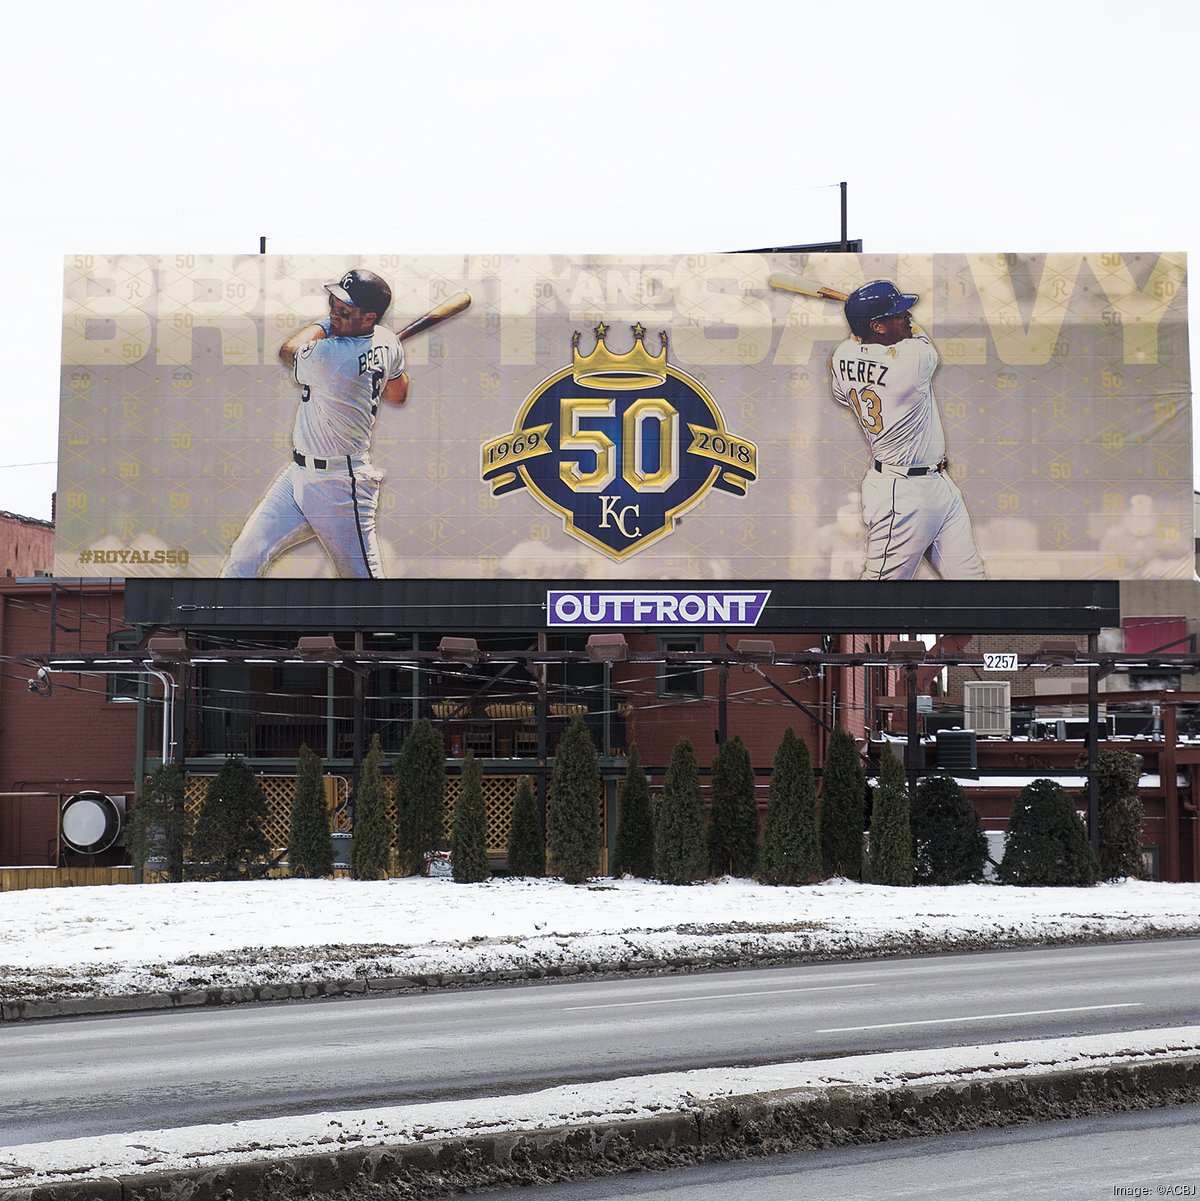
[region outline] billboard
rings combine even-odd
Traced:
[[[1173,252],[1022,255],[721,254],[653,257],[77,255],[66,260],[55,574],[66,576],[500,578],[635,580],[1192,578],[1192,460],[1184,256]]]

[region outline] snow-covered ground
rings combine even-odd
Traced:
[[[805,888],[775,888],[729,879],[683,888],[627,879],[570,887],[557,880],[496,879],[480,885],[458,885],[449,880],[410,878],[375,883],[289,880],[17,891],[0,894],[0,1001],[118,995],[166,990],[376,976],[527,970],[572,964],[873,954],[1058,941],[1200,934],[1200,885],[1122,881],[1085,889],[1026,889],[989,885],[908,889],[861,885],[838,879]],[[127,1171],[161,1170],[300,1154],[312,1150],[448,1137],[463,1131],[546,1128],[580,1119],[614,1122],[692,1107],[704,1100],[748,1092],[935,1079],[981,1072],[1049,1070],[1121,1059],[1200,1054],[1200,1026],[1092,1038],[859,1057],[737,1071],[701,1071],[580,1085],[510,1098],[331,1114],[0,1148],[0,1189]]]
[[[836,880],[801,888],[771,887],[732,878],[683,888],[624,878],[568,887],[558,880],[496,878],[487,883],[463,886],[447,879],[401,878],[387,881],[301,880],[31,890],[0,893],[0,1002],[335,979],[541,969],[570,964],[680,959],[727,961],[974,948],[1048,941],[1200,934],[1200,885],[1123,881],[1085,889],[1030,889],[983,884],[940,888],[888,888]]]

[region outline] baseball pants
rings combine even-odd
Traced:
[[[291,548],[316,537],[341,578],[384,578],[376,533],[376,513],[383,474],[371,466],[364,456],[343,456],[335,459],[294,462],[282,468],[248,518],[232,547],[220,574],[226,578],[252,578],[262,576],[276,558]]]
[[[860,579],[913,579],[922,559],[927,556],[942,579],[986,579],[986,572],[973,535],[970,518],[960,490],[945,471],[910,477],[885,466],[882,472],[870,467],[862,482],[863,517],[868,529],[867,557]]]

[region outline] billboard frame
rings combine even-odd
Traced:
[[[493,579],[482,586],[478,580],[403,579],[374,581],[319,579],[214,580],[127,578],[125,613],[128,622],[184,629],[400,629],[417,631],[512,632],[546,630],[545,602],[548,588],[585,591],[603,586],[592,580]],[[760,632],[817,631],[829,633],[912,631],[947,633],[1088,633],[1120,624],[1119,581],[1001,581],[774,581],[755,581],[755,587],[769,588],[772,595],[754,629]],[[620,582],[622,591],[712,591],[721,585],[713,581],[629,581]]]

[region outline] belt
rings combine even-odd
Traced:
[[[293,449],[292,456],[295,463],[300,466],[314,468],[318,470],[326,470],[331,465],[331,461],[323,458],[317,458],[304,455],[297,450]]]
[[[886,473],[912,477],[919,477],[944,472],[948,466],[947,461],[944,457],[936,465],[928,466],[905,467],[882,463],[877,459],[873,461],[874,471],[881,473]]]

